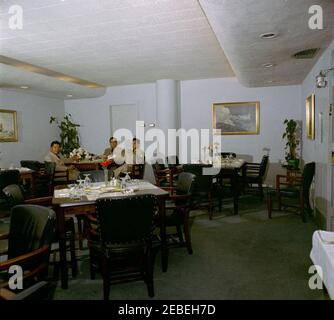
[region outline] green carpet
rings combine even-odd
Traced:
[[[273,220],[268,220],[266,211],[264,206],[256,200],[247,197],[240,202],[240,216],[232,216],[232,206],[224,204],[223,214],[215,213],[213,221],[209,221],[206,212],[193,212],[192,239],[194,254],[189,256],[185,248],[171,248],[169,255],[169,268],[167,273],[161,272],[160,255],[157,256],[154,280],[155,288],[155,299],[296,299],[329,299],[321,290],[311,290],[308,286],[309,275],[308,270],[311,264],[310,255],[312,234],[316,227],[312,222],[302,223],[298,215],[279,212],[273,212]],[[81,259],[79,277],[70,281],[68,290],[57,289],[55,299],[102,299],[102,281],[98,279],[93,281],[89,279],[88,259],[87,252]],[[110,299],[148,299],[146,287],[143,281],[114,285],[111,289]]]
[[[222,213],[215,212],[213,221],[209,221],[206,211],[192,211],[192,241],[194,254],[189,256],[185,248],[170,248],[169,253],[169,267],[166,273],[161,272],[160,253],[157,257],[154,276],[155,294],[154,299],[269,299],[328,299],[328,295],[321,290],[311,290],[308,286],[309,275],[308,270],[312,263],[309,257],[313,232],[316,228],[313,222],[303,223],[297,214],[282,212],[273,212],[273,220],[268,220],[265,206],[254,197],[244,197],[240,202],[240,215],[234,216],[230,202],[224,203]],[[93,300],[102,298],[102,282],[98,275],[95,281],[89,279],[89,259],[87,250],[83,250],[79,258],[79,267],[80,271],[78,277],[69,281],[69,290],[61,290],[59,282],[54,299],[86,299]],[[144,281],[128,283],[113,285],[111,289],[110,299],[149,299]],[[8,229],[8,223],[0,222],[0,234]]]

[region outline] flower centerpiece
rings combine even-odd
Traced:
[[[70,158],[73,158],[77,160],[77,161],[86,160],[92,160],[93,158],[93,156],[84,148],[80,147],[80,148],[75,149],[74,148],[70,154]]]
[[[107,187],[109,178],[108,166],[112,164],[112,161],[110,160],[106,160],[100,163],[100,164],[104,171],[104,176],[105,184]]]

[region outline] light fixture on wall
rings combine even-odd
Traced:
[[[147,123],[149,124],[145,123],[141,123],[140,125],[139,123],[139,127],[155,127],[157,126],[153,123]]]
[[[329,72],[334,70],[334,67],[332,67],[332,68],[320,71],[319,75],[316,76],[316,82],[317,88],[326,88],[328,84],[327,77],[327,75]]]

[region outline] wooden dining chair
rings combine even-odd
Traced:
[[[88,233],[90,255],[91,277],[94,278],[96,271],[101,272],[103,280],[103,296],[105,300],[109,300],[110,284],[134,280],[144,279],[147,286],[149,296],[154,297],[153,275],[153,271],[155,252],[157,248],[153,246],[154,216],[156,213],[156,197],[149,195],[141,195],[139,196],[104,198],[98,199],[96,204],[97,208],[96,218],[88,215],[86,220]]]
[[[18,185],[10,185],[3,189],[3,191],[12,207],[25,204],[44,206],[52,209],[52,196],[44,197],[39,198],[25,199],[23,193]],[[73,217],[66,217],[65,222],[65,228],[66,232],[65,234],[67,243],[69,243],[67,247],[70,253],[71,260],[69,262],[71,265],[72,272],[72,276],[75,277],[78,269],[76,256],[75,251],[75,226]],[[55,237],[52,242],[58,242],[57,233],[55,233]],[[55,276],[59,268],[57,264],[55,266]],[[56,249],[52,252],[55,253]]]
[[[12,208],[10,218],[10,224],[9,233],[0,236],[0,240],[6,240],[8,243],[8,249],[0,253],[0,256],[7,256],[7,260],[0,262],[0,274],[4,281],[0,286],[4,288],[8,286],[9,275],[8,272],[9,268],[14,265],[19,266],[23,269],[23,288],[27,288],[32,284],[38,281],[42,280],[46,277],[49,264],[49,256],[52,242],[55,232],[56,216],[53,210],[43,206],[29,205],[18,205]]]

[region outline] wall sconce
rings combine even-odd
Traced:
[[[138,126],[141,127],[155,127],[157,126],[153,123],[151,123],[145,124],[147,123],[142,123]]]
[[[334,70],[334,67],[326,70],[321,70],[319,74],[319,75],[316,76],[316,80],[317,88],[326,88],[328,84],[328,81],[326,79],[327,75],[330,71]]]

